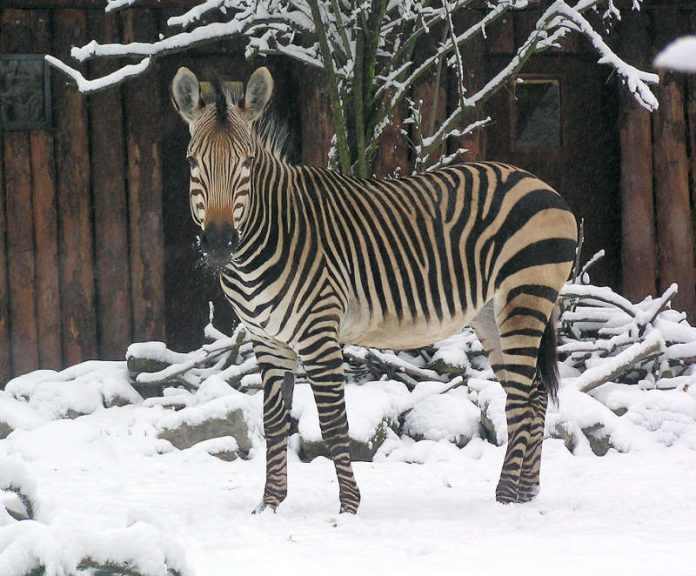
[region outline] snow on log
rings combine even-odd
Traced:
[[[587,393],[621,375],[625,373],[644,360],[657,354],[663,345],[663,340],[658,332],[651,332],[644,341],[633,344],[625,350],[603,362],[594,368],[590,368],[574,381],[573,386],[582,392]]]

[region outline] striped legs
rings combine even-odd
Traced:
[[[535,498],[539,490],[539,483],[542,447],[544,435],[545,414],[548,402],[548,394],[543,384],[539,379],[535,378],[530,399],[533,414],[529,441],[523,464],[518,487],[518,502],[528,502]]]
[[[349,451],[348,421],[346,413],[344,392],[345,384],[342,352],[334,331],[311,335],[307,339],[308,343],[299,353],[313,391],[318,410],[322,437],[327,444],[335,466],[339,487],[340,513],[356,513],[360,502],[360,493],[353,474]]]
[[[544,318],[546,311],[538,311],[525,296],[521,295],[521,301],[517,298],[506,306],[492,300],[484,306],[472,323],[478,337],[487,353],[491,365],[506,394],[506,415],[508,427],[508,442],[500,478],[496,491],[496,499],[501,503],[524,502],[532,500],[538,491],[540,462],[547,397],[546,391],[536,377],[536,365],[539,345],[545,326]],[[546,302],[540,301],[542,308],[549,308]]]
[[[262,377],[264,392],[264,404],[263,413],[266,444],[266,480],[262,503],[253,511],[256,513],[268,508],[275,510],[287,495],[287,445],[290,426],[290,404],[292,396],[288,387],[293,381],[285,376],[295,371],[297,360],[296,354],[287,346],[275,341],[262,339],[253,336],[253,346]]]

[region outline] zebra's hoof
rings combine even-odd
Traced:
[[[517,492],[512,490],[500,488],[496,490],[496,501],[503,504],[508,504],[515,503],[519,501]]]
[[[252,511],[252,515],[259,515],[267,511],[271,511],[275,514],[277,512],[277,508],[278,504],[276,503],[268,503],[263,501]]]
[[[341,504],[339,513],[342,514],[350,514],[354,515],[357,514],[358,506],[355,504]]]
[[[537,484],[527,489],[519,490],[518,493],[517,501],[521,503],[525,503],[534,500],[537,496],[539,492],[539,485]]]

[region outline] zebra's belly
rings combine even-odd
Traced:
[[[422,347],[444,339],[462,330],[471,320],[477,311],[462,312],[453,316],[446,316],[441,320],[434,318],[427,320],[423,317],[399,319],[396,315],[371,319],[366,315],[353,312],[348,314],[341,325],[339,338],[342,343],[359,345],[378,348],[401,349],[408,349]]]

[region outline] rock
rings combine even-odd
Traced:
[[[172,445],[181,450],[186,449],[205,441],[223,437],[230,437],[236,441],[238,450],[234,457],[238,455],[243,458],[247,458],[252,447],[252,442],[249,427],[246,421],[244,412],[240,407],[230,411],[223,417],[214,417],[192,424],[183,419],[175,428],[165,428],[159,433],[159,438],[169,441]],[[233,459],[232,454],[227,454],[228,450],[224,450],[215,454],[215,455],[224,459]]]
[[[611,437],[606,431],[604,426],[599,423],[595,424],[595,425],[582,429],[583,434],[584,433],[588,440],[593,453],[598,456],[605,456],[609,449],[614,447],[611,442]]]
[[[396,426],[389,420],[385,419],[377,428],[374,433],[368,441],[359,440],[354,438],[349,438],[349,450],[352,461],[356,461],[371,462],[375,455],[386,439],[387,435],[387,429]],[[330,458],[329,448],[323,440],[317,441],[308,440],[300,435],[299,450],[300,457],[304,462],[309,462],[320,456]]]
[[[480,434],[483,439],[497,446],[501,446],[504,442],[498,436],[494,423],[488,414],[488,408],[481,408],[480,425]]]
[[[403,432],[415,440],[449,441],[461,448],[467,445],[471,439],[480,435],[481,431],[481,409],[474,404],[468,397],[468,391],[464,388],[454,388],[442,394],[433,394],[418,401],[412,409],[406,413],[404,419]]]
[[[550,437],[560,439],[564,442],[565,447],[572,453],[573,453],[577,444],[577,441],[573,433],[568,430],[565,422],[559,422],[551,432]]]
[[[0,420],[0,439],[3,439],[7,437],[13,430],[13,429],[9,424],[5,422]]]
[[[241,456],[239,446],[235,438],[228,436],[218,438],[214,438],[209,440],[205,440],[194,445],[189,449],[192,451],[202,451],[212,456],[214,456],[224,461],[232,461]]]

